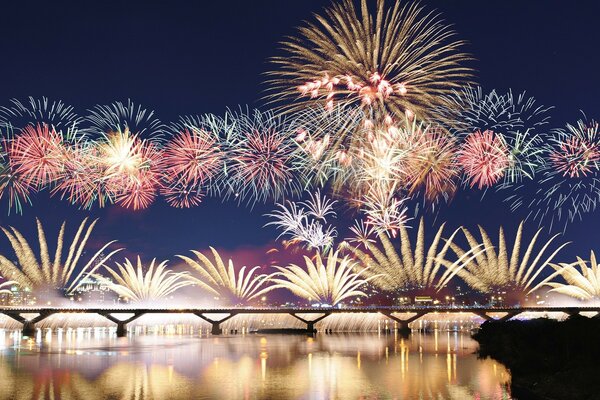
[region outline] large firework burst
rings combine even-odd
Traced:
[[[108,288],[129,301],[136,302],[147,302],[165,299],[179,289],[192,284],[188,279],[188,273],[174,272],[167,270],[167,261],[163,261],[157,264],[154,258],[145,271],[140,258],[138,255],[137,260],[137,266],[134,266],[129,259],[125,259],[124,264],[116,263],[118,270],[106,266],[105,269],[110,275],[113,280],[108,280],[101,276],[97,276],[100,281],[105,283]]]
[[[233,261],[229,259],[227,268],[218,252],[214,248],[210,247],[213,256],[215,261],[214,263],[202,253],[198,251],[192,251],[197,258],[197,260],[181,255],[177,256],[186,262],[195,272],[199,274],[199,278],[193,275],[189,277],[190,281],[207,291],[232,305],[246,304],[270,291],[274,288],[268,285],[269,277],[264,274],[254,274],[261,267],[257,266],[250,269],[244,266],[238,271],[234,268]]]
[[[426,12],[417,2],[403,6],[397,1],[388,8],[384,0],[378,0],[375,11],[370,11],[366,0],[361,1],[359,11],[351,0],[344,0],[330,5],[323,16],[317,16],[315,22],[310,22],[299,29],[299,34],[282,43],[285,54],[272,60],[280,69],[269,74],[273,77],[270,81],[273,99],[306,100],[292,105],[293,110],[305,106],[301,103],[321,103],[331,109],[336,103],[355,104],[375,111],[378,117],[407,115],[428,118],[435,116],[436,106],[449,105],[443,96],[469,81],[473,71],[463,64],[471,58],[461,51],[464,42],[455,39],[455,33],[433,12]]]
[[[279,271],[270,280],[275,283],[274,288],[286,288],[296,295],[307,300],[334,305],[352,297],[367,296],[360,288],[377,276],[365,277],[365,268],[358,268],[355,262],[347,256],[340,258],[339,251],[330,250],[325,263],[318,252],[313,259],[305,256],[306,270],[297,265],[292,264],[287,267],[276,267]]]
[[[85,249],[88,240],[97,220],[88,225],[86,217],[81,223],[69,247],[66,260],[63,260],[63,251],[66,222],[62,224],[58,236],[55,255],[51,258],[43,227],[39,220],[36,219],[40,254],[37,258],[30,244],[18,230],[12,227],[1,229],[9,240],[17,260],[16,264],[4,255],[0,255],[0,272],[4,276],[19,283],[22,287],[26,287],[36,291],[41,295],[44,291],[58,291],[65,294],[69,294],[76,290],[82,279],[92,274],[109,258],[121,249],[104,253],[114,241],[108,242],[95,252],[82,268],[78,269],[78,263]]]
[[[541,287],[549,278],[539,280],[540,275],[553,259],[559,251],[563,249],[568,243],[564,243],[554,250],[542,261],[545,252],[559,235],[557,234],[548,239],[539,251],[535,254],[534,249],[541,230],[537,231],[531,239],[523,255],[520,254],[523,231],[523,223],[522,221],[517,230],[512,250],[509,255],[503,228],[499,227],[498,246],[494,246],[488,234],[483,228],[479,227],[481,241],[477,240],[468,229],[462,228],[464,234],[471,249],[485,248],[485,252],[480,252],[475,258],[466,263],[465,267],[457,272],[457,276],[464,280],[471,287],[483,293],[493,293],[501,291],[507,291],[522,301],[524,297]],[[451,243],[451,247],[458,257],[463,257],[466,252],[455,243]]]

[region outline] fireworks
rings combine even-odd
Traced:
[[[481,252],[481,246],[475,246],[468,252],[460,255],[459,259],[453,262],[446,261],[446,255],[458,230],[453,233],[447,240],[442,238],[444,228],[444,224],[441,225],[428,249],[425,248],[425,231],[423,218],[419,224],[416,242],[413,249],[406,227],[400,227],[400,252],[397,251],[387,235],[379,233],[379,246],[369,243],[365,244],[366,252],[355,248],[351,248],[352,253],[360,260],[362,264],[369,267],[368,276],[377,276],[373,281],[374,285],[384,290],[396,293],[403,290],[434,291],[438,292],[447,286],[449,282],[465,264],[469,262]],[[437,251],[441,240],[445,240],[443,247]],[[447,266],[444,272],[442,266]]]
[[[600,200],[600,155],[600,133],[597,122],[580,120],[575,125],[567,124],[566,129],[555,130],[544,150],[546,161],[541,170],[540,177],[534,181],[535,185],[534,190],[528,190],[527,186],[523,185],[516,187],[513,194],[507,198],[513,210],[524,207],[528,210],[528,218],[538,221],[539,225],[548,220],[550,229],[561,223],[564,232],[568,223],[573,221],[576,217],[582,218],[583,214],[593,211]]]
[[[65,294],[69,294],[76,290],[82,279],[91,275],[108,259],[120,250],[114,250],[105,255],[104,251],[115,241],[108,242],[95,252],[86,264],[78,269],[78,262],[85,249],[88,240],[97,220],[86,226],[87,218],[81,223],[69,247],[67,258],[63,262],[63,251],[66,222],[62,224],[58,236],[55,254],[53,258],[50,257],[45,233],[42,224],[36,219],[40,253],[38,259],[30,245],[20,232],[11,226],[10,229],[2,228],[2,230],[9,240],[17,260],[17,265],[6,257],[0,254],[0,273],[19,283],[23,287],[38,290],[57,290]]]
[[[401,7],[398,1],[388,9],[384,0],[378,0],[375,12],[371,13],[365,0],[361,0],[360,13],[352,1],[346,0],[327,9],[324,16],[316,16],[317,21],[309,23],[299,29],[299,35],[283,42],[284,55],[272,60],[281,69],[271,73],[272,99],[299,99],[306,102],[323,104],[329,110],[337,104],[354,104],[376,112],[380,117],[408,115],[423,118],[433,117],[436,106],[447,105],[444,95],[460,87],[470,79],[471,69],[462,65],[471,58],[460,51],[464,42],[454,39],[455,33],[432,12],[426,12],[417,3]],[[294,104],[292,108],[297,109],[302,105]]]
[[[199,251],[191,251],[197,257],[198,261],[186,256],[179,255],[177,256],[186,262],[201,277],[190,276],[190,281],[214,295],[234,305],[246,304],[270,291],[274,287],[266,285],[270,277],[264,274],[255,275],[255,273],[260,267],[256,266],[248,270],[245,265],[236,273],[232,260],[229,259],[227,268],[218,252],[214,248],[210,247],[212,253],[215,261],[214,263]]]
[[[287,125],[283,121],[269,113],[262,113],[256,110],[251,114],[248,112],[230,113],[226,116],[235,126],[235,135],[230,142],[231,150],[230,156],[231,160],[228,173],[233,194],[241,200],[247,198],[252,202],[274,199],[276,200],[286,195],[298,193],[299,178],[294,176],[296,155],[296,146],[290,138]]]
[[[145,109],[128,99],[127,104],[118,101],[108,105],[98,105],[94,107],[84,119],[90,124],[86,129],[92,137],[101,137],[113,132],[119,132],[130,131],[137,137],[141,139],[147,139],[153,141],[160,141],[166,133],[166,126],[158,119],[154,117],[154,111]]]
[[[64,155],[66,151],[63,142],[62,135],[52,128],[45,124],[36,126],[28,125],[14,138],[9,142],[7,150],[10,159],[16,169],[15,173],[23,176],[23,181],[26,185],[36,187],[43,187],[57,180],[64,168]]]
[[[592,250],[589,261],[590,267],[587,266],[587,262],[578,256],[576,262],[570,264],[564,263],[558,264],[551,264],[556,271],[552,276],[553,277],[558,275],[563,277],[566,283],[550,282],[545,284],[552,287],[551,292],[555,292],[563,294],[583,300],[590,300],[596,298],[600,298],[600,267],[597,262],[594,252]],[[575,268],[579,267],[580,271]]]
[[[337,251],[330,250],[325,265],[319,253],[314,256],[315,261],[305,256],[306,271],[299,266],[292,264],[287,267],[276,267],[279,271],[270,279],[275,284],[272,288],[286,288],[296,295],[304,299],[334,306],[342,301],[352,297],[367,296],[360,288],[377,276],[365,277],[365,268],[359,269],[357,273],[357,264],[348,257],[340,258]]]
[[[16,130],[24,128],[28,125],[46,125],[53,128],[58,131],[62,131],[66,135],[76,132],[77,128],[82,123],[82,118],[78,116],[73,107],[60,101],[50,101],[46,96],[38,100],[30,96],[26,102],[16,99],[11,100],[12,105],[0,107],[0,128],[7,128],[7,130]]]
[[[548,239],[539,251],[535,254],[534,250],[541,228],[534,234],[522,256],[520,254],[523,229],[523,223],[521,223],[516,234],[512,250],[509,256],[503,228],[499,228],[498,248],[494,247],[488,234],[483,228],[479,227],[481,238],[481,243],[466,228],[462,229],[471,249],[482,247],[486,250],[473,259],[466,263],[464,268],[457,272],[457,276],[464,280],[469,286],[483,293],[489,293],[508,289],[511,294],[521,296],[531,293],[541,287],[549,278],[547,278],[536,284],[536,280],[558,252],[564,248],[568,243],[562,244],[551,253],[545,260],[541,261],[546,251],[558,236],[557,234]],[[466,253],[457,245],[452,242],[451,247],[458,257],[462,257]]]
[[[310,200],[303,202],[296,203],[288,200],[284,203],[277,203],[278,209],[265,215],[274,219],[274,221],[267,223],[265,226],[273,225],[282,230],[279,237],[286,235],[290,236],[292,241],[306,244],[308,248],[325,249],[331,247],[337,235],[336,229],[326,221],[328,216],[335,218],[336,214],[332,207],[336,203],[323,196],[323,198],[318,190],[314,195],[310,193]]]
[[[483,132],[478,131],[468,136],[459,156],[458,161],[465,173],[471,187],[477,186],[478,189],[488,188],[498,182],[503,176],[509,166],[509,156],[507,146],[500,136],[488,130]]]
[[[104,267],[115,282],[98,275],[98,279],[106,284],[108,288],[116,293],[121,297],[133,302],[145,302],[165,299],[179,289],[192,284],[188,279],[188,273],[177,273],[167,270],[167,261],[163,261],[157,264],[154,258],[145,272],[144,269],[139,256],[137,256],[137,268],[126,258],[123,264],[117,263],[118,271],[109,267]]]

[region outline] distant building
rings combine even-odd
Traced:
[[[115,298],[114,292],[109,289],[109,284],[113,281],[109,278],[104,278],[100,280],[92,276],[88,276],[81,281],[76,290],[71,297],[72,300],[78,302],[101,304],[107,302],[113,302]]]

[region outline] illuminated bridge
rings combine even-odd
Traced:
[[[474,306],[460,307],[440,307],[436,306],[414,307],[371,307],[349,308],[221,308],[73,308],[29,307],[28,308],[6,307],[0,308],[0,313],[5,315],[23,324],[23,336],[33,336],[36,328],[35,324],[54,314],[97,314],[104,317],[117,325],[117,336],[125,336],[127,332],[127,324],[146,314],[193,314],[212,325],[212,334],[217,335],[223,333],[220,324],[238,315],[249,314],[288,314],[306,324],[306,333],[316,333],[315,324],[332,314],[359,313],[380,314],[397,323],[398,330],[405,331],[409,329],[408,324],[430,313],[471,313],[481,317],[486,320],[493,320],[506,321],[522,313],[529,312],[543,313],[558,312],[574,315],[584,312],[595,312],[600,313],[600,307],[545,307],[541,306],[523,307],[478,307]],[[129,314],[125,319],[119,319],[114,315]],[[504,313],[501,317],[495,318],[490,314]],[[413,314],[404,318],[395,314]]]

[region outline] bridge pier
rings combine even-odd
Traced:
[[[308,320],[298,316],[296,313],[288,313],[292,316],[301,321],[307,325],[306,332],[311,335],[317,332],[314,326],[316,323],[322,320],[331,314],[330,312],[325,312],[320,316],[312,320]]]
[[[491,317],[493,316],[488,315],[486,311],[476,310],[471,312],[476,315],[481,317],[487,321],[494,321],[505,322],[518,315],[522,313],[522,311],[507,311],[505,315],[501,317],[497,318]]]
[[[97,313],[118,325],[117,326],[116,333],[117,337],[125,337],[127,334],[127,324],[137,319],[146,313],[144,312],[137,312],[131,317],[124,320],[119,319],[114,317],[111,313]]]
[[[220,324],[237,315],[237,313],[230,313],[227,317],[223,318],[220,320],[214,320],[209,318],[204,315],[206,313],[193,313],[199,317],[212,325],[211,332],[212,335],[221,335],[222,333],[222,329],[220,326]]]
[[[392,312],[380,311],[380,313],[396,322],[398,325],[397,331],[401,333],[405,333],[410,332],[409,324],[427,314],[429,312],[421,311],[417,312],[412,316],[404,320],[394,316]]]
[[[23,324],[22,331],[22,336],[27,337],[35,336],[35,332],[36,328],[35,324],[41,321],[54,313],[54,312],[47,310],[41,310],[37,316],[29,320],[23,317],[20,312],[10,312],[4,311],[3,313],[9,317]]]

